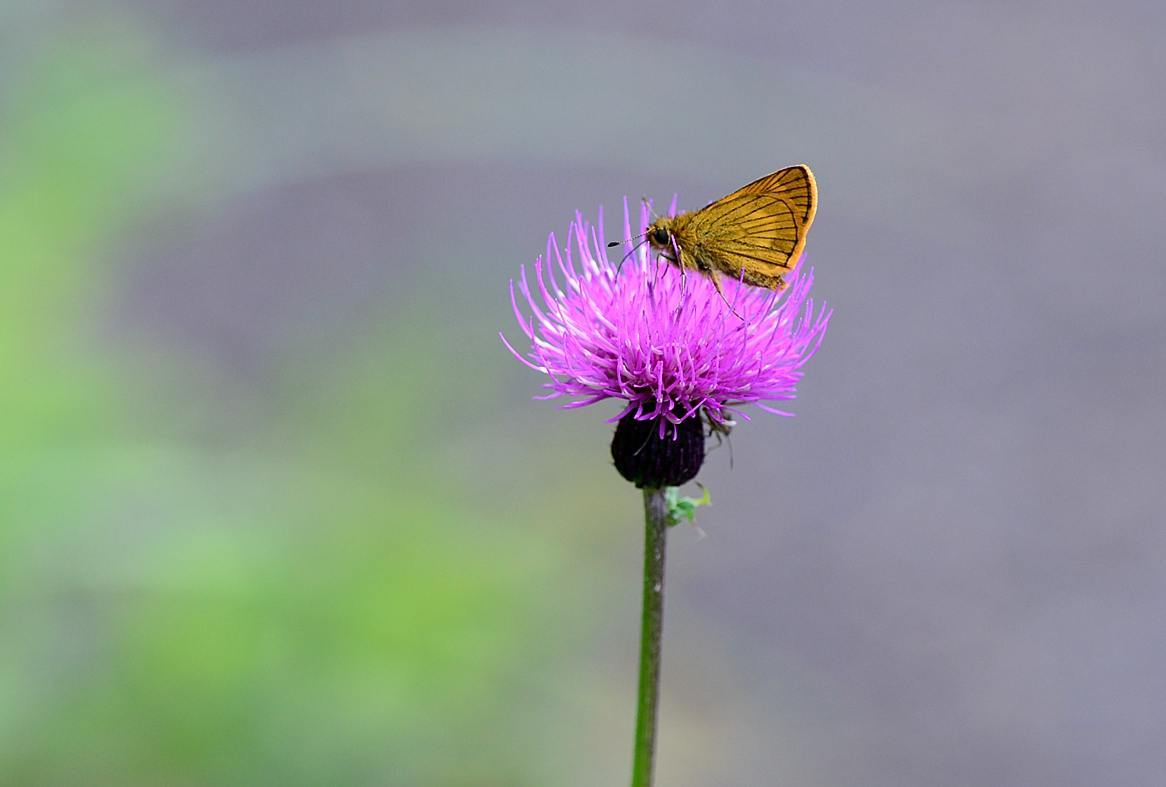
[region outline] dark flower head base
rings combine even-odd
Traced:
[[[637,419],[634,413],[628,413],[618,422],[611,446],[611,453],[617,470],[621,476],[639,488],[661,488],[681,485],[695,478],[703,463],[705,452],[704,422],[696,418],[687,418],[681,421],[667,435],[661,437],[656,421]]]
[[[694,477],[703,457],[703,417],[716,426],[750,418],[737,408],[750,403],[770,413],[791,415],[772,405],[793,399],[805,365],[822,341],[831,313],[823,307],[815,311],[811,296],[813,271],[797,271],[783,294],[723,280],[724,299],[706,276],[682,271],[649,253],[646,243],[634,250],[625,240],[626,261],[608,258],[601,208],[597,227],[577,213],[562,250],[551,234],[545,258],[535,260],[533,281],[524,267],[510,289],[514,314],[531,347],[523,354],[502,336],[503,342],[520,361],[548,376],[545,399],[570,398],[563,408],[584,407],[613,397],[626,404],[609,422],[619,422],[612,448],[620,474],[640,487],[675,486]],[[650,221],[649,205],[642,206],[635,234],[624,199],[624,238],[631,238]],[[662,450],[663,443],[675,443],[672,452]]]

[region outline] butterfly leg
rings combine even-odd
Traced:
[[[717,271],[710,269],[707,273],[713,284],[716,290],[723,300],[728,304],[728,301],[723,291],[721,280]]]
[[[687,282],[686,278],[687,260],[674,238],[671,241],[672,256],[667,258],[680,269],[681,281],[681,289],[684,290]]]
[[[729,309],[732,314],[740,319],[745,320],[735,309],[724,293],[719,273],[714,269],[709,269],[707,272],[716,290]]]

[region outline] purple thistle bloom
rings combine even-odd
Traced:
[[[644,243],[621,265],[607,256],[601,207],[598,227],[590,224],[578,213],[568,232],[566,248],[561,252],[552,233],[548,240],[546,257],[535,260],[533,283],[522,266],[517,288],[524,302],[520,308],[513,279],[510,284],[511,301],[520,327],[530,341],[530,350],[524,357],[502,336],[503,342],[520,361],[551,378],[543,385],[551,392],[537,399],[572,398],[563,408],[583,407],[614,397],[628,403],[610,422],[617,422],[631,413],[637,421],[657,421],[662,439],[667,427],[704,414],[712,424],[728,425],[738,416],[749,419],[736,408],[747,403],[778,415],[792,415],[766,404],[794,399],[804,365],[819,348],[832,312],[820,307],[816,315],[811,294],[813,271],[799,272],[784,293],[750,287],[723,275],[724,300],[707,277],[654,258]],[[624,201],[625,238],[633,237],[626,197]],[[640,208],[640,227],[648,224],[649,206]]]

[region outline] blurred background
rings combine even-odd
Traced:
[[[640,496],[610,468],[611,403],[568,413],[531,399],[542,380],[508,356],[496,333],[516,337],[506,284],[574,214],[607,205],[609,235],[621,196],[671,198],[692,209],[784,164],[811,163],[822,199],[806,258],[836,315],[788,420],[757,413],[701,471],[715,504],[672,533],[658,782],[663,785],[1157,785],[1166,783],[1166,581],[1164,193],[1166,150],[1162,5],[1148,2],[622,3],[149,0],[3,0],[0,4],[0,783],[16,785],[608,785],[625,783],[630,764],[641,542]]]

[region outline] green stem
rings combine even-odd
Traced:
[[[668,526],[668,507],[663,489],[643,489],[646,528],[641,627],[640,661],[632,787],[652,787],[660,677],[666,535]]]

